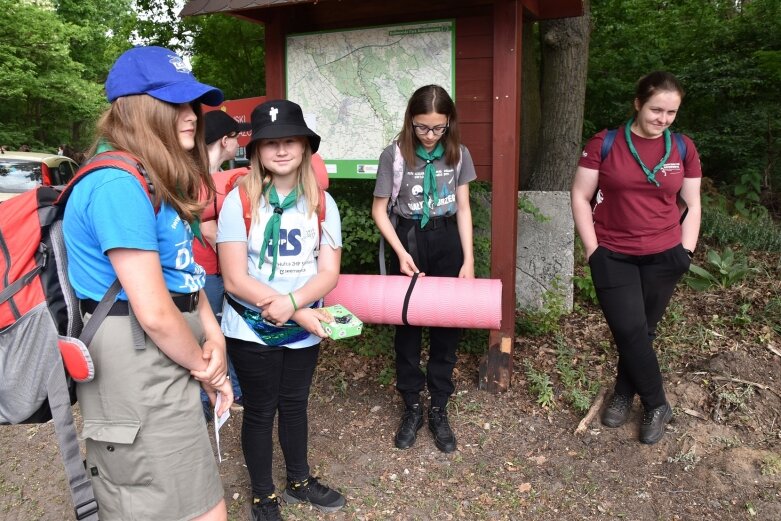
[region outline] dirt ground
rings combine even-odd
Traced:
[[[310,404],[310,462],[316,475],[344,492],[349,502],[342,512],[324,516],[304,505],[282,507],[286,520],[576,520],[580,519],[687,520],[781,520],[781,282],[779,259],[764,257],[762,273],[735,289],[696,292],[681,285],[661,326],[657,343],[674,418],[661,442],[650,447],[637,442],[641,406],[636,399],[630,423],[618,429],[604,429],[596,418],[583,435],[573,433],[585,413],[576,411],[563,398],[566,387],[557,368],[563,344],[573,350],[568,363],[583,369],[589,380],[609,387],[616,357],[608,332],[596,305],[580,303],[576,311],[560,320],[559,333],[516,339],[513,384],[509,391],[496,396],[477,390],[478,356],[461,354],[457,368],[457,392],[450,404],[450,418],[458,438],[458,450],[449,456],[438,452],[424,427],[414,448],[404,451],[393,448],[393,435],[403,407],[391,384],[380,384],[392,362],[387,356],[363,357],[337,343],[325,343]],[[0,427],[0,520],[74,520],[51,424]],[[241,412],[235,412],[221,432],[223,460],[220,466],[231,520],[247,520],[249,482],[240,447]],[[553,403],[543,407],[528,381],[529,367],[551,376]],[[285,469],[277,451],[276,480],[283,487]]]

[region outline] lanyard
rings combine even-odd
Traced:
[[[661,184],[656,180],[655,175],[664,165],[669,157],[671,152],[671,134],[669,129],[665,129],[663,135],[664,135],[665,153],[660,162],[651,170],[644,164],[632,142],[630,128],[635,119],[631,117],[625,126],[625,136],[630,152],[640,166],[649,182],[654,184],[658,187]]]

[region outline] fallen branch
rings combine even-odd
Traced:
[[[682,408],[682,410],[685,414],[704,420],[708,420],[708,417],[704,414],[698,411],[692,409],[686,408]]]
[[[766,345],[765,346],[769,351],[777,356],[781,357],[781,351],[773,346],[772,343],[769,343]]]
[[[577,434],[582,434],[586,432],[590,424],[598,414],[602,406],[607,392],[607,388],[602,388],[597,395],[593,403],[585,417],[580,422],[574,433]]]
[[[768,385],[736,378],[731,377],[719,376],[714,375],[711,379],[718,381],[726,381],[748,385],[764,390],[770,391],[778,397],[781,398],[781,394],[776,390]]]

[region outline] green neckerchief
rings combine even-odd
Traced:
[[[416,155],[420,158],[426,161],[424,176],[423,193],[423,216],[421,220],[421,228],[425,227],[429,219],[430,210],[428,201],[431,200],[435,206],[438,202],[436,176],[436,168],[433,163],[436,160],[441,158],[444,153],[444,148],[439,141],[433,150],[429,153],[420,143],[416,148]]]
[[[665,153],[660,162],[651,170],[644,164],[632,142],[630,128],[635,119],[631,117],[625,126],[625,136],[630,152],[638,163],[646,176],[648,181],[659,187],[660,183],[656,180],[655,175],[664,165],[671,153],[671,134],[669,129],[665,129],[664,132]]]
[[[268,280],[273,280],[277,264],[279,240],[279,234],[282,214],[284,210],[294,206],[298,198],[298,190],[294,189],[285,198],[280,205],[278,193],[272,184],[268,192],[268,199],[269,203],[273,208],[273,213],[266,226],[264,233],[263,245],[259,256],[258,268],[261,268],[264,261],[265,253],[265,249],[271,242],[273,260],[270,276]]]
[[[202,244],[200,245],[207,246],[202,236],[200,228],[200,218],[196,216],[193,221],[189,223],[193,234],[196,239]],[[114,151],[115,149],[109,142],[104,139],[100,139],[96,147],[96,154],[105,152]]]

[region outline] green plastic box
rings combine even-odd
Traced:
[[[321,321],[324,329],[330,338],[336,340],[361,335],[363,323],[353,314],[342,305],[338,304],[322,308],[333,316],[334,320],[330,322]]]

